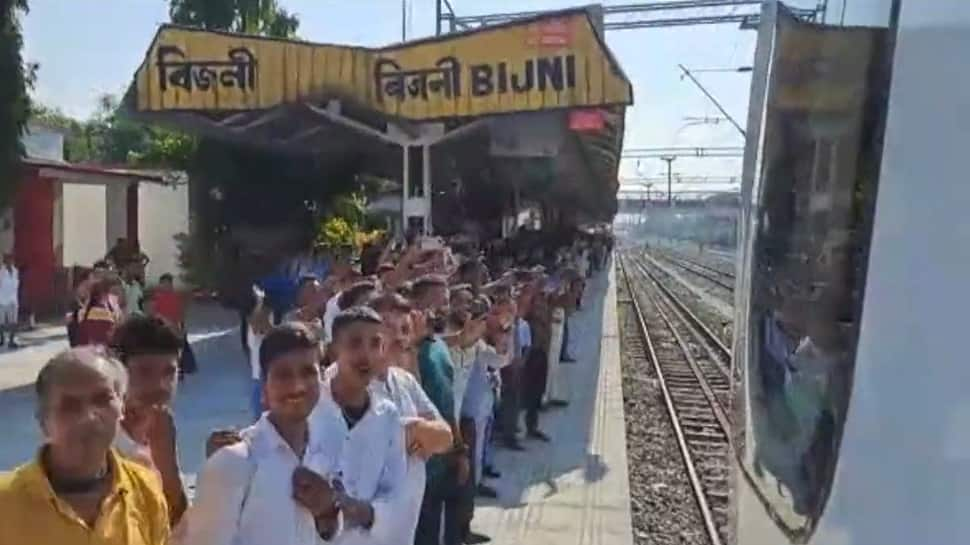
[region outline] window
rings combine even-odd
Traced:
[[[746,230],[739,286],[749,286],[739,297],[740,313],[736,359],[749,380],[737,403],[747,422],[736,427],[744,436],[735,439],[746,476],[780,528],[796,542],[806,542],[825,508],[833,481],[852,384],[872,225],[872,220],[881,156],[880,142],[888,103],[889,73],[872,67],[888,65],[887,31],[875,29],[837,35],[780,16],[776,33],[777,58],[798,59],[818,41],[816,55],[828,55],[814,63],[828,70],[794,79],[782,69],[770,71],[766,91],[771,98],[763,119],[762,169],[755,181],[758,216],[770,219]],[[871,41],[871,56],[839,54],[859,45],[859,40]],[[837,155],[854,158],[838,164]]]

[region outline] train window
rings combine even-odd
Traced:
[[[778,525],[798,543],[811,535],[827,503],[837,464],[844,422],[850,398],[879,171],[891,61],[891,43],[887,29],[828,26],[802,22],[782,11],[775,22],[772,54],[767,57],[765,105],[761,127],[764,136],[759,153],[762,167],[752,186],[752,223],[746,228],[741,285],[748,287],[742,297],[736,358],[745,369],[746,385],[741,401],[747,424],[739,448],[744,474]]]

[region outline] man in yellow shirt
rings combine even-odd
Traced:
[[[67,545],[96,543],[106,545],[165,545],[169,536],[168,511],[159,479],[153,472],[120,456],[111,449],[122,414],[122,402],[127,384],[127,376],[121,364],[88,346],[63,352],[48,362],[40,372],[36,384],[38,406],[37,413],[45,438],[35,460],[0,478],[0,545]]]

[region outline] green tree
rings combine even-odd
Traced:
[[[22,55],[23,40],[19,17],[28,10],[27,0],[0,0],[0,208],[9,205],[15,193],[23,152],[22,137],[30,111],[30,101],[28,91],[33,79],[33,68],[25,65]]]
[[[242,270],[252,265],[252,259],[238,260],[245,250],[232,241],[231,226],[240,224],[274,226],[296,221],[307,225],[307,238],[312,241],[315,205],[320,199],[314,192],[327,186],[311,160],[289,161],[276,155],[251,149],[244,149],[209,138],[201,138],[189,145],[171,134],[153,140],[153,149],[142,157],[150,161],[157,153],[165,156],[186,152],[190,155],[183,169],[189,172],[193,206],[192,233],[179,241],[181,264],[186,271],[185,280],[200,287],[223,288],[235,282],[228,275],[243,277],[254,275],[256,271]],[[298,18],[280,7],[276,0],[169,0],[170,19],[173,23],[207,29],[284,38],[295,37],[299,24]]]
[[[170,0],[170,17],[173,23],[200,27],[210,30],[223,30],[248,34],[282,37],[293,37],[299,25],[298,18],[279,6],[277,0]]]
[[[184,170],[188,167],[196,147],[196,139],[186,134],[149,126],[131,120],[119,105],[117,98],[111,95],[104,95],[98,99],[99,103],[94,116],[82,122],[68,116],[58,109],[38,104],[32,106],[31,121],[64,132],[64,159],[71,162],[89,162],[138,167],[161,168]]]

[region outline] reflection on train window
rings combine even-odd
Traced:
[[[820,141],[816,147],[817,165],[815,172],[814,189],[816,193],[827,191],[834,170],[836,166],[835,162],[835,146],[833,142],[829,141]]]
[[[752,238],[746,268],[750,278],[745,329],[749,434],[744,440],[745,469],[764,503],[774,512],[775,518],[795,541],[809,537],[827,502],[835,471],[844,421],[850,398],[878,174],[886,98],[882,89],[889,88],[884,29],[837,29],[791,21],[777,28],[775,62],[826,67],[810,77],[799,71],[796,78],[782,70],[773,71],[768,84],[768,103],[764,118],[763,166],[756,203],[757,221],[746,234]]]

